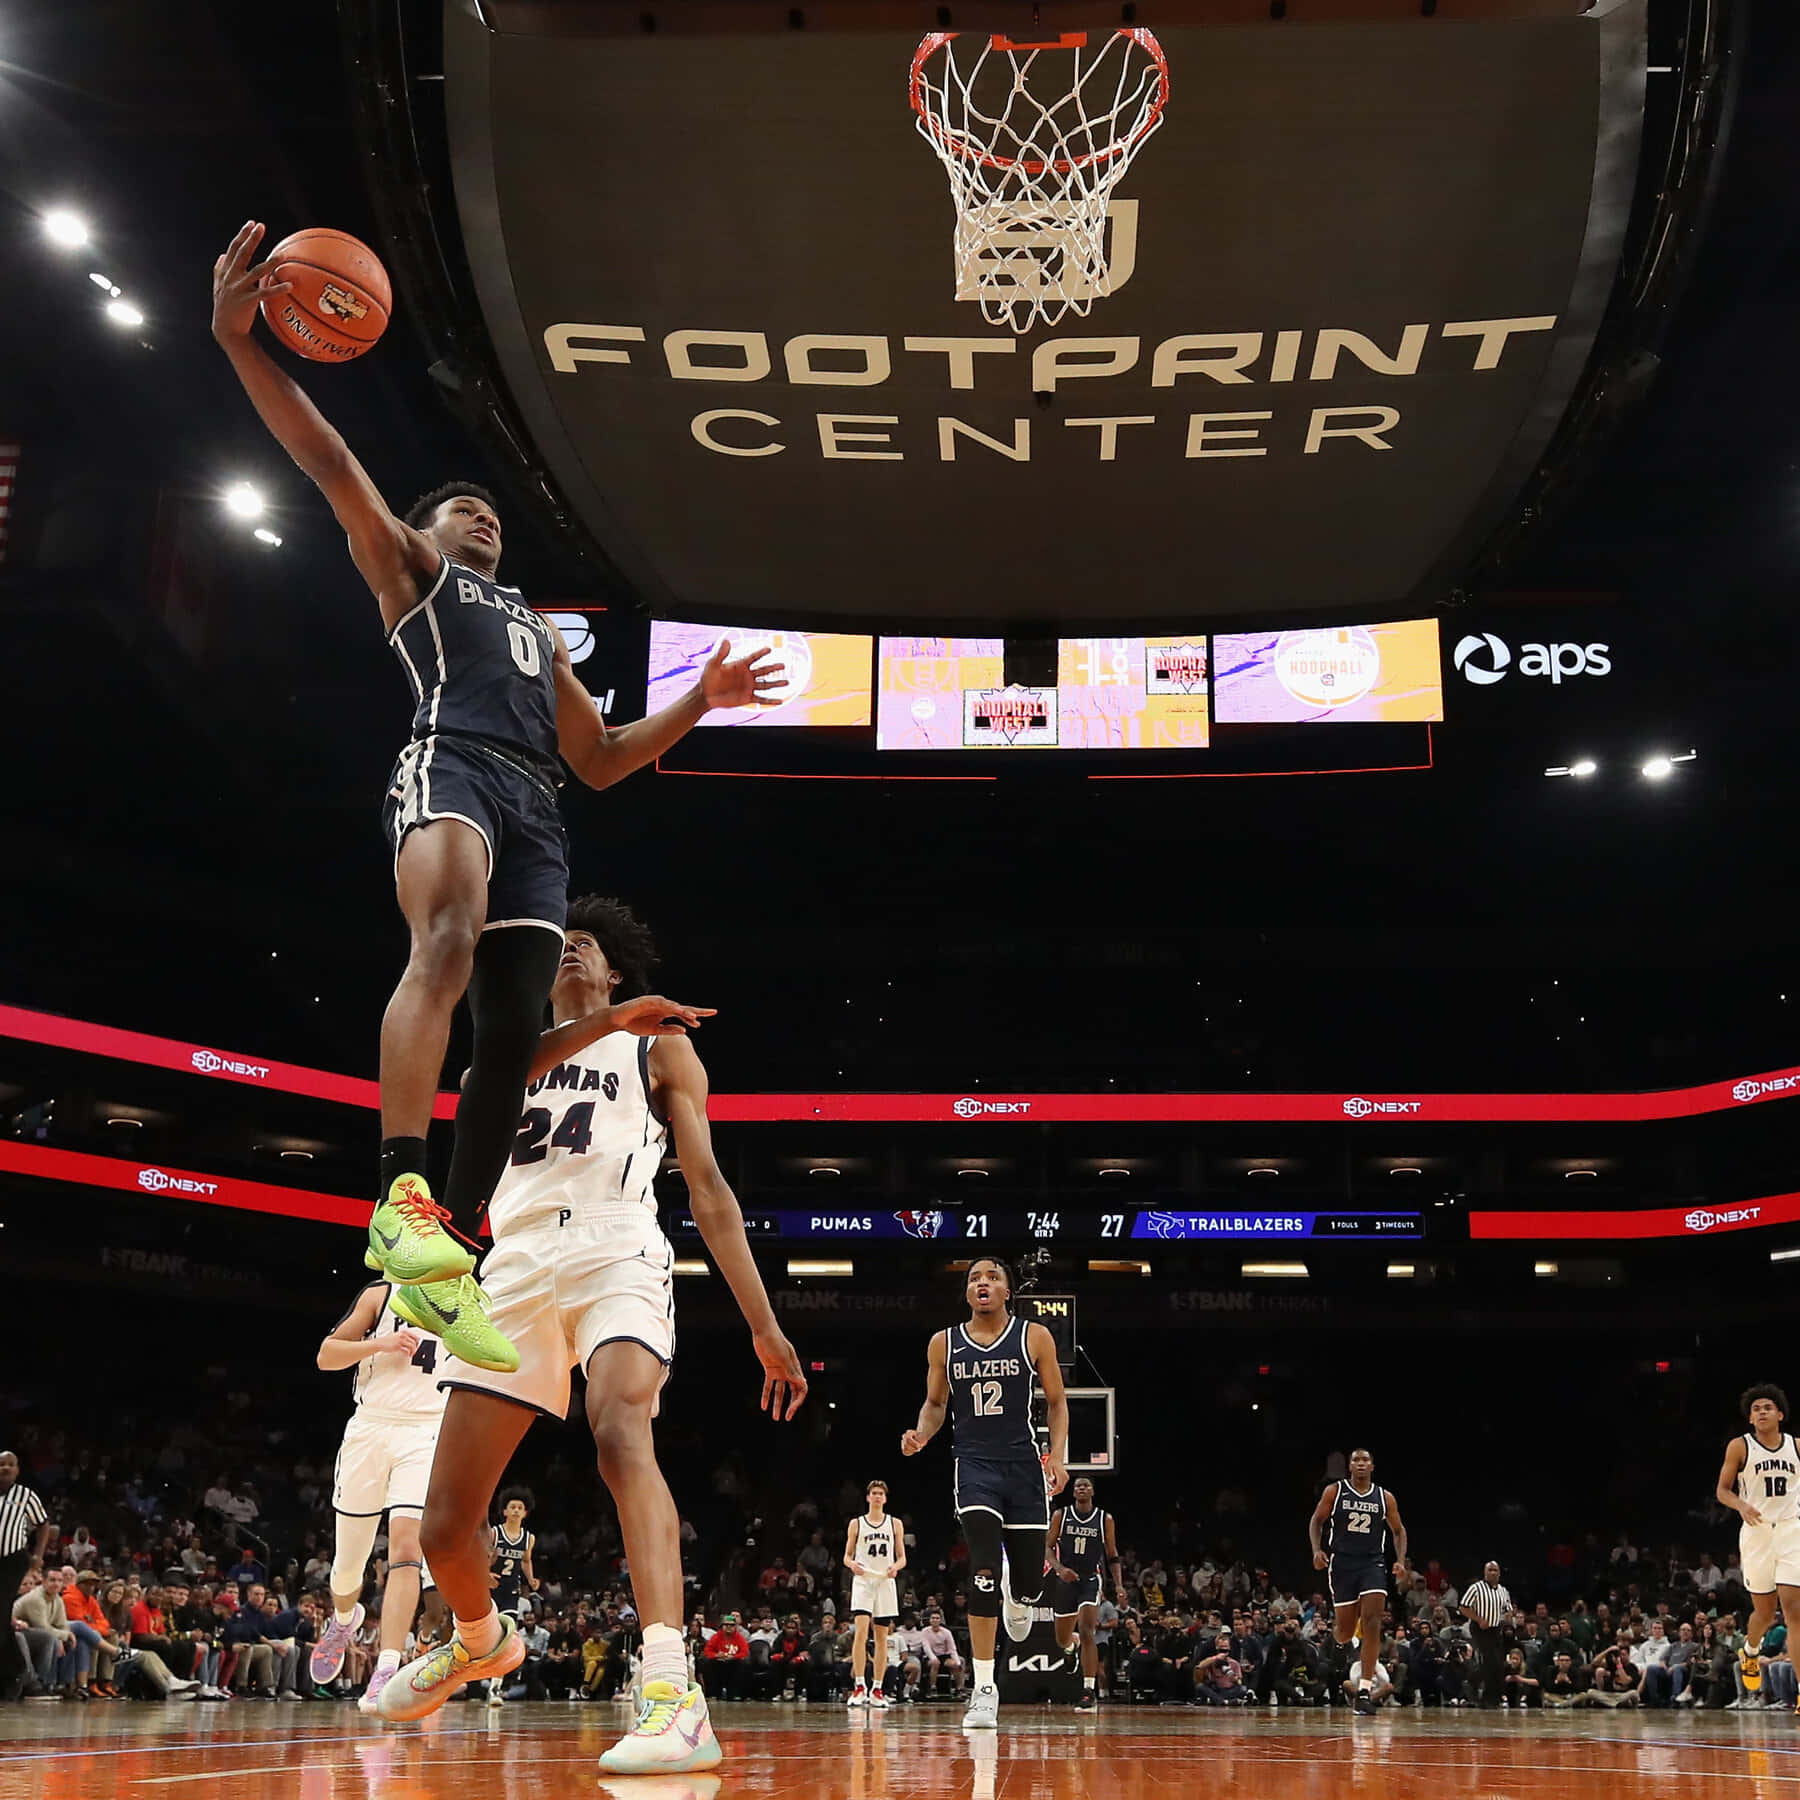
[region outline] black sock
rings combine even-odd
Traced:
[[[474,1025],[471,1063],[458,1101],[452,1159],[442,1198],[456,1229],[471,1238],[507,1163],[517,1133],[531,1061],[546,1023],[548,995],[562,951],[562,938],[536,926],[521,926],[485,933],[478,943],[468,995]]]
[[[426,1168],[426,1140],[421,1137],[391,1137],[381,1142],[378,1204],[387,1200],[393,1181],[406,1174],[424,1175]]]

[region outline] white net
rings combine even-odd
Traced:
[[[1022,333],[1040,321],[1053,324],[1069,312],[1086,316],[1094,300],[1112,291],[1107,248],[1108,205],[1114,188],[1161,122],[1170,87],[1166,59],[1153,33],[1142,28],[1112,31],[1091,44],[1087,33],[1070,33],[1051,43],[1019,44],[1001,37],[940,32],[924,37],[912,61],[911,96],[919,130],[947,171],[957,214],[954,247],[957,298],[979,300],[985,320]]]

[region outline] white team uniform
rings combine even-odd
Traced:
[[[355,1411],[347,1427],[337,1459],[333,1495],[334,1511],[350,1516],[377,1517],[387,1510],[417,1516],[422,1513],[446,1399],[438,1384],[447,1356],[437,1338],[425,1335],[413,1357],[387,1351],[357,1363],[354,1380]],[[410,1328],[386,1300],[369,1336]]]
[[[852,1578],[851,1614],[869,1614],[875,1623],[892,1625],[898,1620],[897,1583],[892,1574],[872,1578],[859,1575]],[[852,1559],[871,1568],[892,1570],[896,1560],[896,1523],[892,1515],[885,1515],[879,1524],[872,1523],[865,1514],[856,1520],[857,1540]]]
[[[651,1040],[617,1031],[564,1061],[529,1088],[511,1160],[496,1189],[487,1217],[495,1240],[480,1269],[493,1323],[519,1350],[520,1366],[512,1375],[477,1369],[452,1359],[446,1384],[503,1395],[559,1420],[568,1415],[572,1372],[604,1344],[626,1340],[641,1344],[668,1366],[674,1354],[673,1252],[658,1224],[653,1183],[668,1140],[667,1126],[650,1105],[648,1058]]]
[[[1800,1451],[1793,1436],[1784,1433],[1780,1445],[1771,1450],[1760,1443],[1754,1433],[1745,1433],[1746,1462],[1735,1483],[1740,1498],[1748,1500],[1759,1512],[1763,1523],[1753,1526],[1746,1521],[1740,1528],[1740,1556],[1745,1586],[1753,1594],[1770,1594],[1779,1586],[1800,1586]]]

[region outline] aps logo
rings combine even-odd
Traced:
[[[1605,677],[1613,671],[1610,646],[1605,643],[1576,644],[1527,642],[1519,647],[1518,674],[1529,679],[1548,675],[1553,686],[1580,676]],[[1513,651],[1506,641],[1492,632],[1462,636],[1453,649],[1453,664],[1469,683],[1479,686],[1493,686],[1504,679],[1513,665]]]

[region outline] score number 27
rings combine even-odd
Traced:
[[[1054,1238],[1061,1233],[1060,1212],[1029,1210],[1024,1214],[1029,1234],[1038,1239]],[[990,1215],[971,1213],[964,1216],[963,1236],[967,1238],[988,1238],[991,1234]],[[1121,1212],[1099,1215],[1099,1235],[1103,1238],[1120,1238],[1124,1236],[1125,1219]]]

